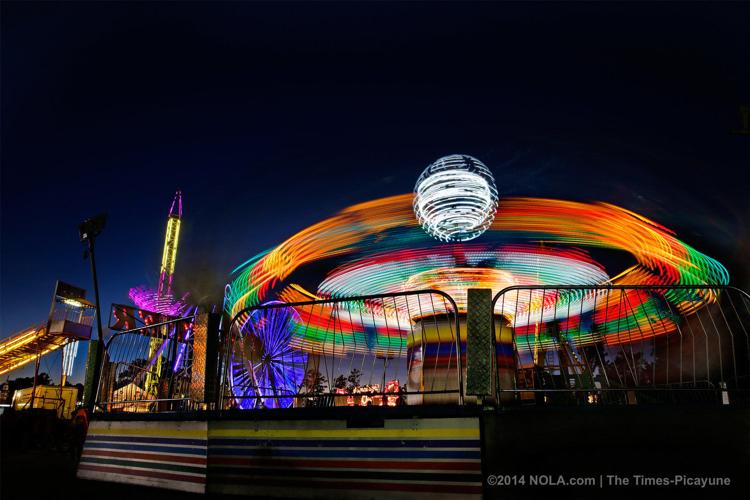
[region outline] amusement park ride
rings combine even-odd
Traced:
[[[62,282],[58,282],[56,288],[48,321],[23,330],[0,342],[0,376],[35,361],[38,366],[40,358],[63,347],[62,373],[63,381],[70,375],[78,348],[78,340],[90,340],[96,307],[85,299],[85,291]],[[169,211],[158,285],[155,290],[144,287],[137,287],[130,290],[130,296],[141,312],[146,311],[162,319],[184,316],[196,309],[181,299],[174,299],[172,285],[177,255],[182,209],[182,194],[177,190]],[[143,392],[152,396],[156,396],[158,380],[162,377],[165,340],[175,332],[163,327],[160,335],[155,335],[149,340],[148,358],[151,362],[142,379]]]
[[[127,406],[143,412],[152,406],[149,401],[163,398],[166,393],[175,393],[175,380],[178,372],[182,378],[189,375],[186,367],[192,354],[193,319],[198,308],[186,302],[187,294],[181,298],[175,297],[172,287],[178,251],[181,221],[183,212],[182,193],[178,189],[169,208],[158,283],[155,289],[145,286],[130,288],[129,295],[136,307],[113,304],[110,328],[116,333],[110,338],[107,361],[107,387],[105,400],[128,401]],[[121,347],[122,341],[129,337],[128,331],[135,331],[136,338],[147,339],[147,348],[144,353],[134,344],[142,344],[137,340],[124,351]],[[128,386],[116,388],[122,376],[131,381]],[[167,379],[169,387],[165,388],[163,383]],[[140,353],[136,359],[136,352]]]
[[[49,316],[46,322],[24,330],[0,343],[0,376],[34,362],[34,382],[31,388],[16,391],[12,402],[18,408],[44,408],[57,410],[58,415],[64,418],[70,418],[70,411],[74,408],[75,397],[69,389],[64,387],[67,379],[71,375],[80,341],[90,340],[96,307],[85,299],[86,290],[58,281],[54,292]],[[62,349],[60,380],[60,386],[56,388],[37,386],[37,376],[42,356]]]
[[[467,369],[469,289],[485,289],[496,295],[489,306],[494,323],[495,368],[512,367],[498,376],[497,385],[512,380],[516,390],[601,388],[616,377],[620,386],[656,378],[657,348],[675,349],[674,340],[692,320],[706,328],[698,313],[719,302],[720,288],[728,286],[729,274],[722,264],[677,239],[672,231],[629,210],[608,204],[533,198],[500,198],[491,171],[480,161],[468,155],[450,155],[431,163],[417,180],[414,192],[356,204],[288,238],[272,250],[256,255],[235,269],[225,291],[222,342],[219,408],[257,409],[305,406],[324,393],[336,404],[429,404],[463,402]],[[197,307],[174,295],[173,283],[183,211],[181,191],[177,191],[170,206],[157,287],[134,286],[128,294],[136,307],[113,305],[114,333],[107,342],[100,400],[126,402],[133,411],[153,411],[154,401],[187,397],[187,385],[195,382],[194,356],[219,358],[206,351],[206,340],[194,341]],[[56,331],[73,331],[70,321],[59,328],[51,319],[46,328],[33,327],[0,344],[0,375],[64,345]],[[696,355],[692,359],[694,381],[717,367],[706,352],[704,373],[696,375]],[[639,376],[644,366],[654,370],[650,376]],[[621,266],[625,254],[632,256],[630,265]],[[80,297],[80,311],[92,310]],[[670,384],[668,360],[665,381]],[[618,255],[608,261],[607,252]]]
[[[59,281],[56,286],[48,321],[23,330],[0,343],[0,376],[34,361],[38,362],[41,357],[64,347],[63,363],[65,376],[69,376],[78,347],[78,340],[88,340],[91,335],[94,312],[94,305],[86,300],[84,290]]]
[[[169,211],[162,258],[160,270],[158,287],[153,302],[143,301],[138,305],[145,309],[150,308],[157,312],[165,312],[173,307],[172,284],[177,254],[182,213],[182,197],[181,192],[177,191]],[[150,340],[148,359],[153,361],[154,369],[147,373],[143,390],[148,394],[155,394],[157,382],[162,373],[162,348],[165,340],[157,337]]]
[[[234,319],[227,378],[229,396],[239,408],[282,407],[296,404],[291,396],[308,390],[305,373],[311,369],[321,371],[329,381],[340,375],[339,359],[367,359],[362,365],[376,367],[378,359],[392,359],[393,374],[407,379],[408,405],[456,399],[427,393],[437,380],[444,390],[461,391],[444,379],[447,373],[465,370],[467,290],[481,287],[497,294],[492,306],[496,322],[497,366],[517,366],[513,381],[530,390],[548,387],[551,379],[558,388],[602,387],[605,374],[625,357],[628,378],[639,379],[637,366],[655,364],[654,343],[669,342],[688,324],[682,321],[718,301],[717,287],[727,286],[730,277],[722,264],[677,239],[672,231],[631,211],[605,203],[587,203],[549,199],[507,197],[500,201],[492,174],[481,161],[466,155],[452,155],[433,162],[419,177],[413,193],[365,202],[348,208],[288,238],[272,250],[253,257],[234,271],[234,279],[225,292],[225,313]],[[428,290],[444,294],[456,304],[430,297],[428,303],[407,294]],[[310,269],[327,271],[314,290],[305,289]],[[617,265],[623,259],[607,258],[607,254],[630,255],[634,261],[624,268]],[[597,260],[586,249],[596,249]],[[596,367],[588,358],[596,354]],[[290,304],[285,310],[276,301]]]
[[[499,196],[490,170],[476,158],[454,154],[428,165],[411,193],[369,201],[342,210],[239,265],[225,289],[223,313],[203,312],[172,291],[182,218],[182,196],[178,190],[170,207],[157,287],[134,286],[128,294],[135,305],[113,304],[101,362],[86,372],[95,374],[87,385],[95,415],[91,420],[78,468],[79,478],[163,487],[185,491],[325,497],[324,488],[350,491],[349,498],[361,498],[359,490],[382,493],[385,488],[411,496],[447,492],[482,495],[482,470],[500,458],[526,464],[507,448],[480,436],[501,436],[508,427],[495,410],[527,406],[630,405],[702,401],[724,405],[746,401],[750,386],[750,295],[729,286],[729,274],[722,264],[677,239],[672,231],[638,214],[610,204]],[[26,330],[0,345],[0,374],[62,346],[67,338],[90,338],[93,308],[82,291],[59,284],[47,326]],[[193,421],[185,417],[200,410],[217,410]],[[257,412],[251,418],[239,417],[241,411]],[[336,480],[345,468],[347,481]],[[137,413],[164,413],[157,418]]]

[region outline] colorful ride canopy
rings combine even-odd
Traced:
[[[404,194],[355,205],[301,231],[269,251],[257,255],[235,269],[233,282],[226,289],[225,310],[233,317],[244,309],[271,300],[295,302],[432,289],[444,291],[455,300],[459,312],[465,312],[467,288],[491,288],[494,294],[510,286],[611,285],[727,285],[730,278],[726,269],[718,262],[682,242],[669,229],[631,211],[606,203],[588,203],[542,198],[502,198],[490,229],[470,243],[441,243],[422,230],[413,211],[413,194]],[[571,342],[621,342],[607,333],[614,318],[621,327],[633,330],[646,321],[652,328],[628,340],[673,332],[675,321],[663,319],[691,313],[717,297],[713,291],[673,290],[658,296],[638,290],[619,290],[614,296],[630,305],[613,312],[611,299],[599,300],[600,292],[529,291],[505,294],[496,304],[495,313],[505,317],[521,331],[525,316],[545,321],[568,316],[560,328],[572,333],[576,324],[578,335]],[[321,305],[318,317],[304,319],[316,329],[298,329],[300,347],[309,352],[325,348],[334,336],[345,338],[366,327],[390,338],[403,336],[420,316],[416,297],[360,302],[361,309],[376,308],[386,324],[329,324],[332,314]],[[571,317],[593,315],[585,332]],[[606,320],[596,321],[606,312]]]

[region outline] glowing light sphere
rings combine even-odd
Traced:
[[[415,186],[413,206],[415,214],[421,226],[428,234],[441,241],[456,242],[467,241],[478,237],[488,229],[494,220],[498,204],[498,194],[492,173],[480,160],[467,155],[450,155],[439,159],[427,167],[419,177]]]

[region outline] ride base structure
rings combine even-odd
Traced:
[[[492,295],[488,289],[469,289],[465,315],[422,316],[416,321],[418,341],[405,338],[404,357],[374,355],[379,378],[404,358],[409,390],[398,395],[407,403],[393,406],[339,406],[343,391],[311,392],[304,381],[294,394],[284,393],[286,381],[269,391],[250,390],[231,382],[232,367],[255,363],[267,337],[246,335],[240,327],[197,316],[191,342],[199,344],[187,379],[197,383],[193,404],[179,408],[160,401],[103,402],[91,422],[78,469],[79,478],[158,487],[196,493],[311,498],[538,498],[539,488],[528,488],[531,477],[571,476],[633,470],[632,455],[605,451],[647,445],[652,452],[639,454],[638,469],[689,475],[720,475],[732,477],[737,492],[749,486],[745,472],[750,456],[736,436],[748,432],[747,377],[750,372],[747,349],[733,342],[750,323],[743,307],[750,306],[750,296],[727,287],[608,288],[543,290],[555,302],[539,301],[538,326],[530,328],[529,312],[509,320],[493,314],[499,304],[517,301],[529,291],[517,287]],[[544,304],[556,311],[582,309],[587,301],[603,301],[613,315],[626,293],[695,293],[705,296],[714,292],[717,301],[697,316],[669,317],[681,329],[673,337],[645,334],[629,343],[605,345],[601,337],[565,335],[567,317],[547,319]],[[666,448],[654,451],[653,444],[665,440],[665,431],[691,438],[680,465],[664,464]],[[346,357],[342,344],[330,345],[331,355],[306,360],[320,370]],[[293,308],[302,319],[306,308],[326,308],[325,300],[304,303],[260,306],[258,310]],[[408,301],[432,291],[420,291],[397,297],[364,297],[351,299],[351,307],[384,299]],[[282,316],[250,312],[236,316],[250,318],[249,332]],[[526,478],[499,489],[485,478],[498,474]],[[330,309],[337,321],[350,317],[340,300]],[[606,490],[607,497],[628,497],[628,491]],[[636,351],[658,353],[647,364]],[[537,340],[526,338],[530,331],[547,332]],[[256,401],[243,407],[233,404],[244,397]],[[539,456],[539,442],[555,442]],[[276,398],[290,401],[287,407],[269,403]],[[119,336],[147,334],[148,327]],[[726,318],[709,328],[709,320]],[[622,356],[607,362],[612,351]],[[621,337],[635,325],[617,331]],[[148,350],[149,338],[144,337],[143,350]],[[296,326],[294,334],[307,338]]]

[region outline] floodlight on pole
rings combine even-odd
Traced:
[[[102,365],[103,351],[103,331],[101,321],[101,312],[95,256],[95,240],[102,232],[106,224],[106,214],[101,214],[84,221],[79,225],[79,231],[80,241],[87,244],[87,249],[84,255],[84,259],[90,257],[92,275],[94,287],[94,294],[96,311],[97,331],[97,341],[90,343],[90,354],[92,348],[94,357],[93,364],[86,368],[91,370],[92,374],[88,385],[85,389],[85,405],[90,412],[94,410],[94,406],[97,393]]]

